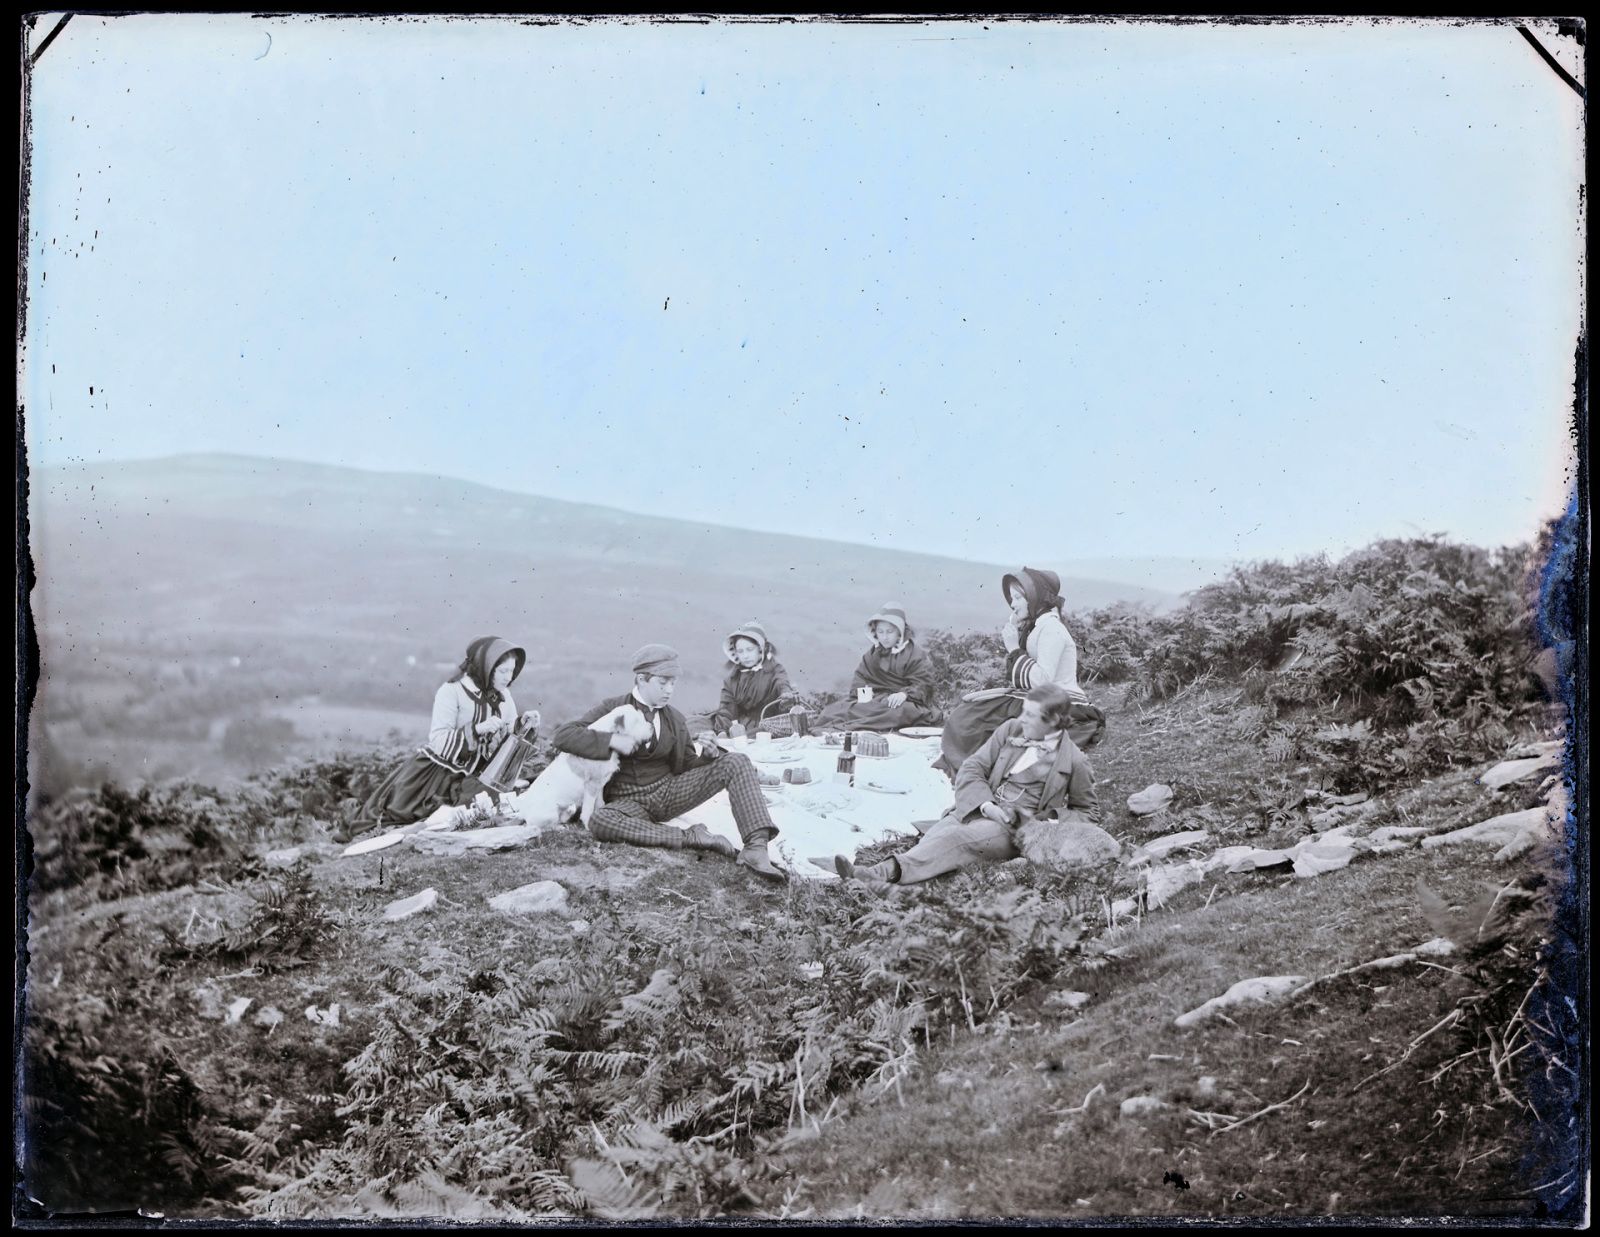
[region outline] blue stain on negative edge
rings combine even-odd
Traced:
[[[1536,985],[1529,995],[1530,1014],[1544,1025],[1561,1031],[1553,1045],[1570,1060],[1581,1060],[1588,1026],[1573,999],[1585,991],[1589,881],[1587,750],[1588,700],[1586,631],[1578,630],[1587,621],[1587,531],[1581,494],[1576,494],[1561,517],[1551,524],[1548,557],[1540,567],[1536,625],[1540,646],[1554,654],[1556,669],[1554,689],[1564,712],[1563,778],[1567,796],[1562,831],[1565,866],[1551,930],[1552,940],[1539,959],[1548,969],[1549,983]],[[1588,1131],[1560,1119],[1539,1123],[1542,1147],[1530,1148],[1528,1170],[1565,1169],[1550,1185],[1572,1178],[1571,1183],[1536,1200],[1541,1210],[1561,1216],[1579,1201],[1583,1180],[1566,1166],[1580,1164]],[[1555,1114],[1587,1107],[1587,1087],[1573,1075],[1574,1085],[1564,1085],[1546,1071],[1531,1071],[1528,1081],[1545,1111]]]

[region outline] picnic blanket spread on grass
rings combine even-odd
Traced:
[[[833,781],[840,748],[827,745],[819,735],[739,743],[734,748],[750,757],[758,773],[781,778],[785,770],[805,768],[812,781],[762,787],[780,834],[772,846],[775,859],[797,876],[825,881],[838,879],[831,866],[819,867],[809,861],[842,853],[853,856],[859,846],[889,834],[915,835],[914,821],[935,821],[953,805],[953,788],[944,775],[930,766],[939,753],[938,735],[916,738],[890,734],[888,757],[857,756],[853,786]],[[459,827],[473,823],[461,809],[442,809],[427,819],[357,842],[345,850],[346,856],[366,854],[406,842],[434,854],[457,854],[476,849],[503,849],[524,845],[544,832],[539,826],[514,824],[514,818],[479,810],[485,828]],[[676,819],[682,825],[699,823],[738,844],[739,836],[726,791]]]

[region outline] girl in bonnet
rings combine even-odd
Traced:
[[[480,791],[495,795],[477,778],[508,734],[532,735],[540,719],[535,710],[518,717],[509,689],[526,662],[525,650],[497,637],[480,637],[471,643],[459,668],[436,692],[427,744],[419,748],[372,793],[362,812],[368,822],[385,826],[422,820],[443,805],[469,805]]]
[[[749,731],[755,730],[766,707],[795,696],[786,671],[776,659],[777,650],[770,642],[762,625],[753,619],[727,635],[724,648],[730,667],[722,689],[720,705],[709,719],[711,729],[720,734],[727,734],[735,721]]]
[[[903,608],[886,604],[867,622],[871,645],[854,673],[849,696],[829,706],[818,716],[818,726],[878,731],[890,731],[909,726],[936,724],[940,716],[933,703],[935,672],[930,658],[916,645]]]

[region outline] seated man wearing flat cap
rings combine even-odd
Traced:
[[[777,834],[751,762],[744,754],[722,752],[708,733],[692,740],[685,715],[669,705],[679,670],[679,654],[666,645],[649,644],[633,656],[634,687],[630,694],[604,700],[582,717],[553,731],[553,747],[581,758],[603,760],[617,753],[620,767],[605,788],[605,802],[596,809],[588,827],[597,840],[647,846],[708,850],[735,857],[738,863],[770,881],[787,879],[768,857],[768,840]],[[732,842],[697,823],[687,828],[666,823],[727,789],[744,847],[737,851]],[[656,739],[635,749],[633,737],[590,730],[589,724],[626,703],[635,706],[653,723]]]

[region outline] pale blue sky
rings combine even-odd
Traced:
[[[1011,23],[859,26],[607,23],[535,27],[507,21],[253,19],[245,16],[77,17],[41,58],[34,78],[26,395],[30,457],[36,465],[224,450],[464,477],[507,488],[643,511],[1006,562],[1148,554],[1262,557],[1351,548],[1378,536],[1437,531],[1488,545],[1522,539],[1563,502],[1573,349],[1579,322],[1581,103],[1509,26],[1405,24],[1261,27]],[[1543,28],[1543,40],[1575,71],[1576,53]]]

